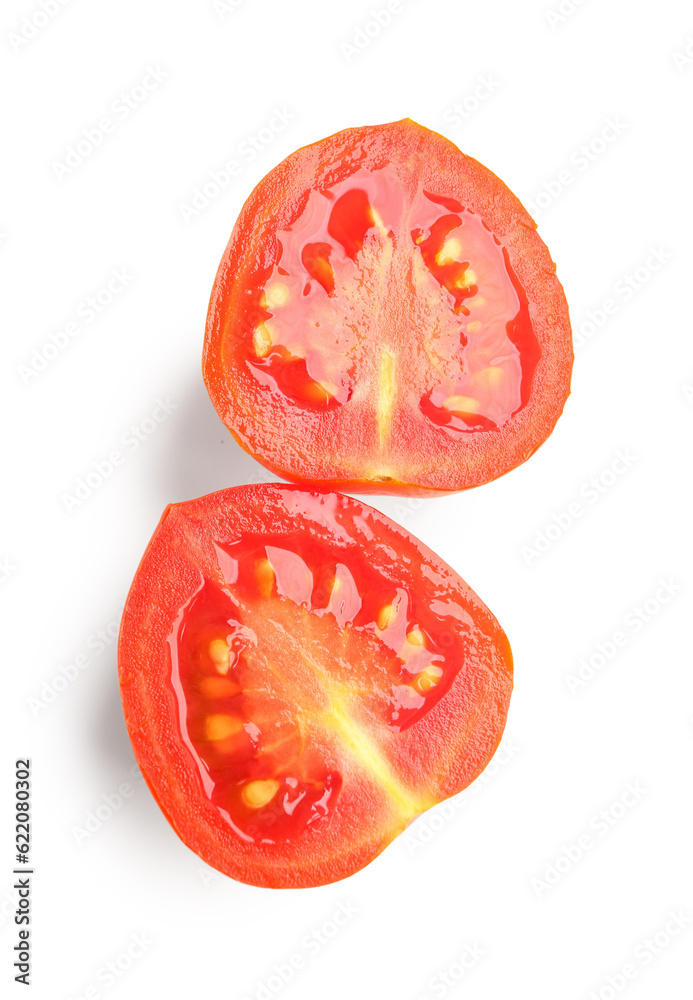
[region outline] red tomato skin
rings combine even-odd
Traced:
[[[363,517],[371,529],[383,533],[382,547],[375,545],[375,562],[395,544],[408,565],[427,565],[442,592],[453,594],[474,623],[472,652],[447,691],[422,719],[404,733],[387,733],[381,746],[396,773],[425,803],[421,811],[462,790],[479,775],[494,754],[503,733],[512,687],[512,654],[506,637],[493,615],[466,583],[425,545],[377,511],[354,499],[291,486],[273,484],[232,488],[186,503],[170,505],[165,511],[141,561],[125,604],[119,640],[118,659],[122,703],[130,739],[144,778],[166,818],[183,842],[214,868],[239,881],[260,887],[293,888],[322,885],[348,877],[372,861],[415,817],[394,818],[381,806],[370,780],[354,772],[339,807],[316,839],[302,838],[272,846],[245,843],[236,837],[201,791],[199,774],[177,727],[177,706],[169,684],[171,663],[167,645],[179,610],[199,587],[201,574],[211,579],[215,571],[212,539],[239,537],[263,522],[269,531],[284,530],[298,509],[335,502],[340,510]]]
[[[453,493],[493,481],[525,462],[551,434],[570,394],[573,352],[568,304],[549,251],[536,231],[536,223],[510,189],[485,166],[460,151],[450,140],[408,119],[382,125],[347,129],[296,151],[263,177],[244,204],[218,268],[209,303],[202,362],[203,377],[216,411],[240,446],[273,473],[295,484],[361,494],[387,494],[428,497]],[[272,265],[275,231],[299,209],[304,191],[309,190],[329,162],[348,156],[355,145],[372,152],[372,160],[397,155],[415,158],[422,183],[441,187],[441,177],[505,247],[509,262],[526,295],[534,334],[540,347],[540,357],[531,380],[529,400],[500,429],[467,434],[460,442],[426,442],[425,451],[434,455],[425,472],[412,465],[409,475],[383,476],[353,473],[347,457],[333,454],[331,431],[307,435],[308,425],[299,421],[291,407],[259,422],[243,410],[241,392],[232,385],[223,358],[224,324],[235,283],[247,268],[249,251],[256,271]]]

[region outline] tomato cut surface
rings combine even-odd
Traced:
[[[549,436],[568,396],[572,363],[571,335],[566,300],[547,249],[522,205],[496,176],[441,136],[407,120],[386,125],[349,129],[293,153],[261,181],[244,205],[217,273],[208,314],[203,361],[204,378],[215,408],[241,445],[272,470],[289,479],[358,492],[418,493],[454,491],[485,483],[523,462]]]
[[[263,485],[234,488],[167,508],[142,561],[126,603],[119,644],[119,672],[126,722],[140,767],[159,805],[182,840],[215,868],[241,881],[268,887],[314,886],[342,879],[366,865],[421,812],[467,786],[483,769],[501,739],[512,685],[512,663],[508,641],[494,617],[461,578],[429,549],[383,515],[351,498],[292,486]]]

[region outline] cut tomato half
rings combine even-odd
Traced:
[[[493,173],[444,138],[409,120],[384,125],[349,129],[294,152],[259,183],[242,209],[217,273],[208,314],[203,361],[204,378],[216,410],[241,445],[271,470],[290,480],[354,492],[421,493],[456,491],[488,482],[525,461],[550,434],[569,394],[572,354],[569,310],[550,255],[522,204]]]
[[[237,487],[167,508],[143,558],[126,603],[119,643],[119,676],[127,726],[141,771],[166,817],[183,841],[209,864],[240,881],[268,887],[314,886],[342,879],[366,865],[422,811],[465,788],[485,767],[500,740],[513,684],[509,642],[492,614],[456,573],[424,545],[380,513],[349,497],[282,485]]]

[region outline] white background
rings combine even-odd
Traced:
[[[70,0],[49,18],[28,0],[6,0],[2,8],[0,251],[4,459],[0,545],[3,627],[2,801],[11,806],[16,757],[33,759],[33,996],[43,998],[178,996],[336,998],[530,997],[534,1000],[690,998],[693,927],[691,768],[693,721],[690,629],[693,360],[691,345],[691,97],[693,90],[693,13],[683,1],[585,0],[560,4],[402,0],[378,33],[357,34],[385,3],[237,0],[218,12],[211,0]],[[407,117],[440,131],[497,173],[535,213],[566,290],[578,339],[572,396],[552,438],[519,470],[467,494],[410,505],[388,497],[376,502],[449,561],[491,607],[512,640],[517,680],[503,750],[484,777],[454,801],[459,809],[422,818],[376,861],[348,881],[313,890],[275,891],[247,887],[215,874],[180,842],[137,777],[119,703],[114,642],[99,646],[98,630],[113,633],[136,565],[165,505],[262,476],[263,470],[234,444],[208,401],[199,370],[203,331],[211,282],[237,213],[254,184],[289,152],[345,127]],[[14,829],[5,811],[0,840],[1,981],[19,996],[25,988],[12,983]],[[234,157],[242,171],[193,216],[183,208]],[[77,505],[65,498],[115,449],[124,460]],[[73,145],[107,116],[115,125],[76,167],[61,169]],[[126,284],[90,323],[85,301],[107,286],[113,269],[126,272]],[[293,118],[250,160],[248,147],[277,109]],[[124,114],[122,100],[151,69],[162,79],[136,109]],[[304,964],[286,984],[274,972],[297,953]],[[341,904],[357,911],[332,938],[331,916]],[[158,399],[168,400],[171,414],[150,433]],[[71,321],[78,331],[59,351],[60,334]],[[146,439],[128,446],[132,426]],[[115,983],[104,969],[119,962]]]

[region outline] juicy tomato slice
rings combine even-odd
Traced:
[[[275,473],[295,481],[358,492],[418,493],[455,491],[487,482],[523,462],[549,436],[569,394],[572,352],[567,304],[547,249],[522,205],[496,176],[438,134],[407,120],[380,126],[349,129],[293,153],[262,180],[243,207],[218,271],[209,308],[203,362],[205,380],[215,408],[241,445]]]
[[[215,868],[251,885],[278,887],[321,885],[346,877],[367,864],[421,812],[467,786],[484,768],[501,738],[512,686],[512,662],[508,641],[492,614],[456,573],[424,545],[380,513],[346,496],[275,484],[234,488],[167,508],[138,569],[125,608],[119,644],[119,673],[126,721],[138,762],[156,800],[182,840]]]

